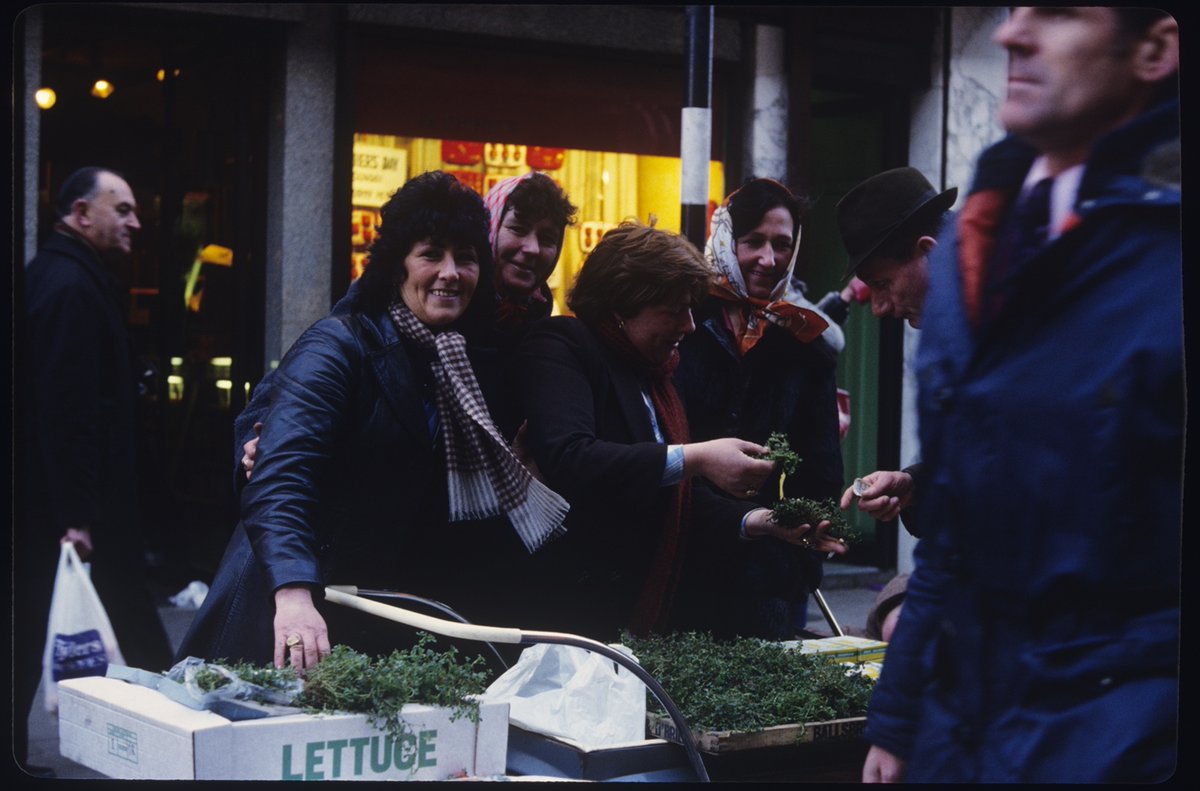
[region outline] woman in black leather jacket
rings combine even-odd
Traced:
[[[366,272],[340,307],[307,330],[287,353],[273,377],[253,474],[241,494],[242,515],[207,597],[180,649],[180,654],[311,668],[338,642],[375,655],[396,647],[385,622],[323,603],[324,584],[351,584],[366,588],[397,588],[453,603],[459,599],[477,604],[474,620],[486,620],[503,605],[505,588],[488,577],[497,557],[525,558],[561,528],[566,502],[532,478],[508,448],[488,413],[466,340],[490,322],[490,300],[472,298],[493,293],[487,213],[481,198],[447,174],[433,171],[408,181],[383,207],[381,224]],[[489,596],[470,595],[484,588]]]

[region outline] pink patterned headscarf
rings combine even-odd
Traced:
[[[506,211],[508,198],[519,183],[533,176],[536,171],[531,171],[527,173],[505,179],[495,184],[488,192],[484,200],[490,216],[489,235],[495,264],[498,270],[501,265],[498,244],[499,231]],[[520,320],[512,314],[524,313],[525,305],[518,305],[509,300],[501,298],[498,316],[502,321]],[[530,298],[533,301],[544,303],[548,301],[543,284],[534,290]],[[500,297],[498,276],[494,278],[498,297]]]
[[[499,229],[500,229],[508,198],[519,183],[532,176],[534,171],[505,179],[497,183],[490,189],[485,197],[484,201],[490,215],[489,238],[492,245],[493,256],[498,266],[499,262],[497,245]]]

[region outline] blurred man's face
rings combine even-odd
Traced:
[[[1135,75],[1132,43],[1119,34],[1118,18],[1111,7],[1019,7],[996,32],[993,39],[1009,52],[1007,95],[998,113],[1005,128],[1046,152],[1088,145],[1102,134],[1135,117],[1141,110],[1138,100],[1141,86]]]
[[[106,255],[116,253],[128,255],[132,248],[132,232],[141,227],[136,214],[136,202],[130,187],[124,180],[112,173],[103,172],[98,175],[95,195],[91,198],[78,200],[73,210],[75,228],[99,252]]]

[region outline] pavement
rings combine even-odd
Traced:
[[[880,589],[891,577],[893,573],[872,568],[830,562],[827,566],[821,592],[831,613],[842,628],[852,627],[861,629]],[[62,757],[58,748],[58,726],[56,717],[46,711],[40,694],[29,716],[29,764],[51,768],[58,779],[90,780],[105,779],[105,775]],[[177,591],[161,593],[159,612],[174,649],[178,647],[196,610],[174,607],[167,598]],[[810,596],[807,627],[811,631],[829,634],[833,631],[824,614]],[[17,779],[32,783],[32,779],[20,774]]]

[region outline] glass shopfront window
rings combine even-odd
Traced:
[[[567,229],[561,257],[549,283],[555,297],[555,314],[566,312],[566,295],[585,257],[609,229],[630,218],[678,233],[680,229],[680,158],[674,157],[538,146],[519,143],[470,141],[355,133],[351,221],[351,278],[360,276],[379,220],[379,209],[394,190],[412,177],[431,170],[445,170],[485,197],[493,185],[510,177],[537,169],[554,179],[579,209],[575,224]],[[724,168],[719,161],[711,161],[709,179],[709,214],[725,194]]]

